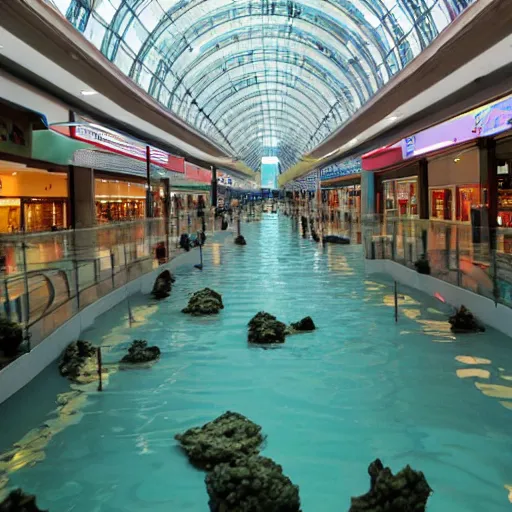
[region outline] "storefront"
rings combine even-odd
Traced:
[[[96,215],[98,224],[113,222],[127,221],[141,219],[145,218],[146,198],[146,184],[143,179],[131,178],[124,178],[112,179],[114,178],[96,174],[95,181],[95,193]]]
[[[471,209],[480,204],[481,191],[480,182],[480,149],[476,146],[461,148],[428,160],[429,195],[430,205],[430,219],[435,220],[467,222],[471,222]]]
[[[0,233],[35,232],[47,231],[68,228],[68,193],[67,174],[59,172],[50,172],[46,170],[26,167],[25,165],[6,161],[0,161]]]
[[[387,218],[396,217],[401,218],[405,217],[412,218],[417,218],[419,215],[419,210],[418,189],[419,185],[417,176],[410,176],[405,178],[384,180],[382,182],[383,187],[384,215]]]

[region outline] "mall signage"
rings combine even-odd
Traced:
[[[361,171],[362,163],[360,158],[356,158],[354,159],[350,159],[335,163],[321,169],[320,173],[320,177],[321,181],[326,181],[354,174],[359,174]]]
[[[71,137],[109,151],[142,161],[146,161],[147,155],[147,146],[139,142],[126,138],[120,134],[92,125],[78,125],[71,127]],[[177,172],[184,173],[184,159],[167,153],[154,147],[150,146],[150,162],[155,165]]]

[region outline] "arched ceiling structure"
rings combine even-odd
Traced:
[[[214,141],[235,158],[258,170],[263,156],[278,156],[283,170],[291,167],[345,122],[386,83],[421,51],[474,0],[98,0],[46,0],[57,8],[79,31],[128,76],[167,108]]]

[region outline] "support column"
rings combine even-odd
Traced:
[[[496,250],[496,236],[498,209],[498,184],[497,169],[496,146],[496,141],[491,138],[487,138],[481,141],[480,148],[480,172],[481,198],[482,204],[487,205],[487,224],[489,231],[489,245],[491,250]]]
[[[418,195],[419,205],[419,219],[429,219],[429,190],[428,167],[428,159],[422,159],[419,163]]]
[[[151,188],[151,165],[150,150],[150,146],[146,146],[146,179],[147,181],[146,185],[147,189],[146,192],[146,218],[153,218],[153,200]]]
[[[74,166],[69,166],[68,182],[69,186],[70,213],[71,227],[74,229],[88,228],[96,225],[95,194],[95,188],[94,173],[93,169],[82,168],[78,168]]]
[[[211,166],[212,175],[211,188],[211,203],[212,207],[216,208],[217,206],[217,187],[218,183],[217,182],[217,170],[216,166]]]
[[[361,170],[361,214],[363,219],[368,216],[374,215],[376,213],[375,208],[375,177],[373,172]],[[339,203],[341,207],[341,199]]]

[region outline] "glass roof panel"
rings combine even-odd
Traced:
[[[237,158],[257,167],[262,156],[279,156],[284,171],[344,123],[385,84],[415,57],[474,0],[99,0],[45,0],[53,5],[89,40],[128,76],[164,105]]]

